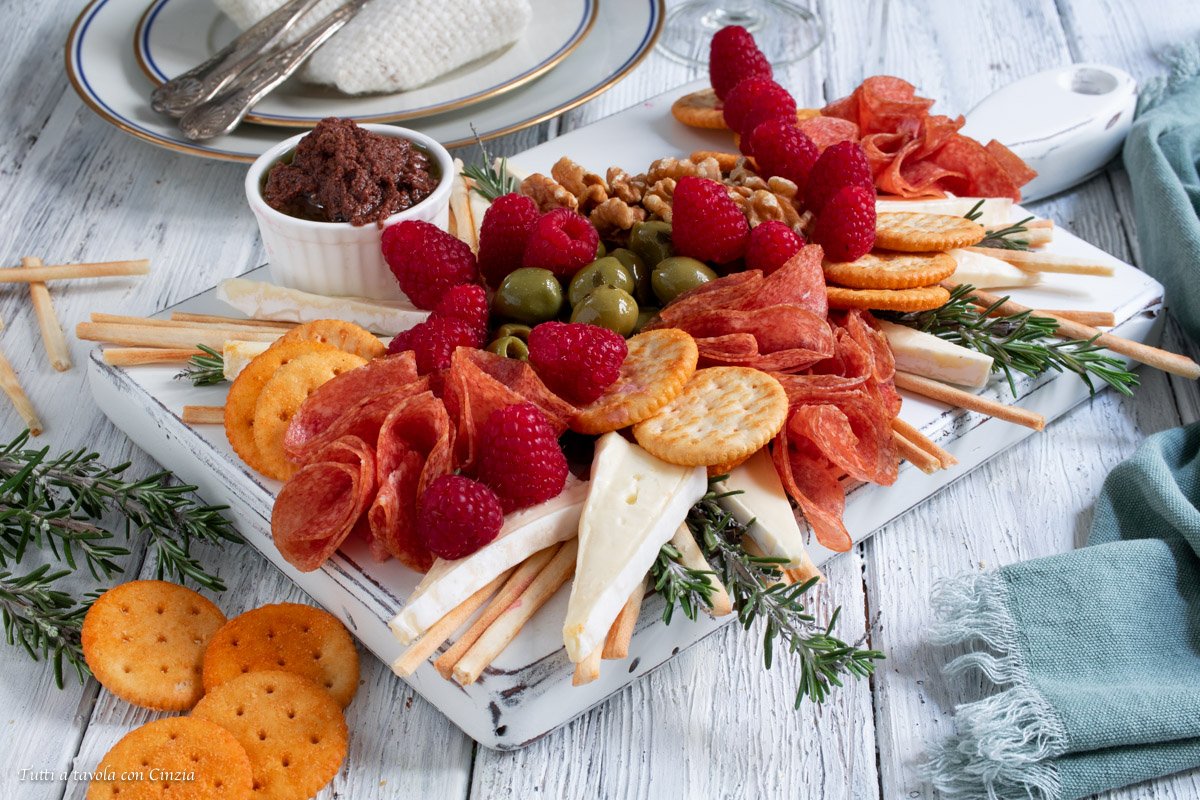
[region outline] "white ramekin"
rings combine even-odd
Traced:
[[[343,223],[302,220],[282,213],[270,207],[263,198],[261,188],[264,173],[298,144],[304,133],[281,142],[264,153],[251,166],[245,178],[245,190],[248,202],[257,220],[274,282],[280,285],[322,295],[363,297],[380,300],[395,300],[404,298],[380,251],[382,230],[375,223],[359,226]],[[384,222],[385,227],[410,219],[427,221],[443,229],[448,228],[449,204],[454,167],[451,156],[438,142],[416,131],[391,125],[365,124],[360,127],[379,134],[409,139],[429,154],[440,172],[439,183],[430,196],[408,209],[388,217]]]

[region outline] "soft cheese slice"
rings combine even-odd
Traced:
[[[960,216],[967,214],[981,200],[985,201],[980,209],[982,215],[977,221],[986,228],[1000,228],[1010,224],[1012,201],[1007,198],[952,197],[929,199],[908,199],[897,197],[880,197],[876,203],[876,212],[908,212]]]
[[[662,545],[670,540],[690,509],[708,490],[705,467],[684,467],[665,463],[613,431],[598,439],[592,467],[591,486],[579,524],[579,551],[564,627],[564,640],[570,661],[579,663],[603,643],[610,627],[638,583],[647,575]]]
[[[804,561],[805,549],[802,532],[769,453],[764,447],[740,466],[732,470],[729,477],[720,486],[717,492],[734,491],[741,493],[720,498],[717,503],[743,525],[753,522],[746,532],[767,556],[790,559],[785,568],[798,567]]]
[[[901,325],[880,320],[879,323],[893,351],[897,369],[930,378],[971,387],[982,387],[987,383],[994,363],[993,358],[977,351],[957,345],[930,334]]]
[[[233,382],[249,362],[269,348],[272,343],[239,341],[226,341],[222,347],[223,374],[226,380]]]
[[[992,256],[963,249],[956,248],[946,251],[956,260],[956,268],[953,278],[959,284],[969,284],[979,289],[1021,287],[1033,286],[1040,283],[1042,279],[1041,273],[1022,270],[1010,264]]]
[[[409,644],[445,615],[499,575],[540,550],[575,537],[588,493],[589,482],[576,480],[569,483],[557,497],[545,503],[506,515],[503,527],[495,540],[471,555],[453,561],[437,560],[406,602],[403,609],[389,624],[395,636],[404,645]]]
[[[348,297],[329,297],[244,278],[231,278],[219,282],[216,291],[216,298],[252,318],[296,322],[306,322],[322,319],[339,319],[355,323],[375,333],[392,335],[411,328],[428,317],[429,312],[420,310],[406,300],[380,301]]]

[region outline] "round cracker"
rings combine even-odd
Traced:
[[[193,709],[191,716],[213,722],[225,729],[246,749],[252,769],[255,800],[299,800],[312,797],[335,777],[347,753],[348,731],[344,717],[336,701],[320,686],[300,676],[280,671],[261,671],[243,675],[213,688]]]
[[[754,454],[750,454],[733,461],[715,465],[710,465],[706,467],[707,475],[710,479],[716,477],[723,475],[727,475],[733,471],[736,467],[740,466]]]
[[[237,455],[249,466],[260,473],[264,471],[264,465],[255,440],[253,428],[257,400],[262,389],[279,368],[293,359],[311,353],[337,350],[330,345],[316,342],[301,341],[274,345],[250,361],[233,382],[228,392],[224,408],[224,425],[227,438]]]
[[[193,717],[169,717],[148,723],[130,732],[117,742],[100,761],[88,786],[86,800],[156,800],[168,798],[179,800],[249,800],[253,794],[253,776],[249,757],[245,749],[232,734],[213,722]]]
[[[688,126],[709,129],[729,129],[724,119],[722,102],[711,87],[679,97],[673,104],[671,108],[672,115],[679,121]]]
[[[946,289],[940,286],[930,286],[899,290],[877,289],[854,289],[835,286],[827,286],[828,301],[830,309],[863,309],[890,310],[906,312],[930,310],[942,306],[949,300],[950,294]]]
[[[684,331],[671,327],[641,333],[627,340],[628,352],[622,364],[619,377],[596,401],[580,409],[571,421],[572,429],[581,433],[597,435],[627,427],[653,416],[679,393],[695,371],[698,360],[698,350],[694,339]]]
[[[970,246],[976,244],[986,236],[986,230],[976,222],[959,216],[912,212],[882,212],[877,214],[875,246],[880,249],[910,252],[930,252]]]
[[[639,444],[650,453],[667,462],[687,466],[702,466],[728,464],[751,455],[769,442],[781,429],[786,419],[788,407],[787,395],[780,382],[767,373],[748,367],[712,367],[696,371],[680,393],[654,416],[634,426],[633,433]]]
[[[338,375],[366,364],[367,360],[355,354],[340,350],[323,350],[294,358],[276,370],[260,391],[255,404],[253,434],[261,466],[260,473],[279,480],[287,480],[299,470],[299,465],[287,458],[282,443],[289,423],[300,406],[317,388]]]
[[[364,328],[348,321],[333,319],[321,319],[301,324],[292,329],[277,340],[273,346],[294,342],[307,341],[327,344],[339,350],[357,355],[368,360],[386,356],[387,348],[379,339]]]
[[[339,620],[323,610],[307,605],[291,603],[279,603],[250,610],[232,619],[214,635],[204,655],[203,679],[206,692],[245,673],[269,670],[281,670],[302,676],[325,688],[342,708],[348,705],[358,689],[359,667],[357,650],[348,632]]]
[[[142,580],[121,584],[103,593],[90,607],[82,627],[81,642],[86,662],[99,682],[112,693],[133,704],[157,710],[180,711],[191,708],[204,694],[202,671],[205,650],[210,639],[226,622],[224,615],[213,603],[193,590],[164,581]]]
[[[846,287],[864,289],[908,289],[932,285],[948,278],[956,271],[956,260],[946,253],[913,253],[876,251],[867,254],[852,262],[837,262],[827,261],[823,263],[824,274],[827,280]]]

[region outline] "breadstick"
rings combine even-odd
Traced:
[[[900,455],[926,474],[934,474],[942,468],[940,461],[934,456],[914,443],[898,431],[893,429],[893,437]]]
[[[802,560],[799,566],[788,570],[789,575],[794,583],[804,583],[815,577],[818,578],[818,583],[823,583],[826,579],[811,559],[806,550],[802,555]]]
[[[602,658],[608,660],[617,660],[626,658],[632,634],[636,625],[645,593],[645,579],[635,588],[610,628],[604,645],[602,649]]]
[[[60,372],[68,370],[71,364],[65,337],[54,310],[45,282],[29,282],[29,287],[32,303],[38,318],[41,333],[48,358],[53,369]],[[27,257],[20,259],[24,267],[42,267],[42,261],[36,257]]]
[[[216,350],[222,350],[225,342],[231,340],[265,342],[270,344],[280,337],[279,332],[266,329],[259,331],[243,328],[239,329],[217,328],[208,329],[190,328],[168,328],[143,325],[134,325],[107,323],[79,322],[75,332],[79,339],[136,347],[181,348],[194,348],[201,343]]]
[[[1006,262],[1026,272],[1045,272],[1103,276],[1111,276],[1115,274],[1115,268],[1110,264],[1093,258],[1070,256],[1061,254],[973,246],[966,248],[968,251],[990,256]]]
[[[23,419],[32,436],[39,436],[43,431],[43,427],[34,410],[32,404],[19,383],[16,373],[2,351],[0,351],[0,387],[7,395],[15,408]],[[0,319],[0,330],[4,322]]]
[[[957,459],[951,454],[932,441],[914,426],[898,417],[892,419],[893,430],[927,453],[935,457],[939,462],[942,468],[946,469],[958,463]]]
[[[251,332],[270,331],[280,336],[292,329],[285,326],[249,326],[218,324],[202,322],[108,314],[93,311],[90,316],[92,323],[104,323],[178,329],[196,329],[208,331],[216,329],[235,331],[240,335],[244,335],[243,328],[249,328]]]
[[[703,571],[712,571],[712,568],[703,555],[685,521],[677,529],[670,542],[680,554],[682,564],[689,569]],[[715,618],[731,613],[732,607],[728,593],[716,574],[705,576],[714,590],[711,597],[713,606],[710,612]]]
[[[1111,312],[1064,310],[1056,310],[1050,309],[1040,310],[1034,312],[1039,315],[1051,315],[1055,317],[1094,327],[1098,326],[1111,327],[1115,325],[1115,315]]]
[[[742,547],[749,555],[759,558],[766,557],[765,552],[759,547],[757,543],[748,537],[743,537],[741,543]],[[779,578],[774,581],[772,585],[781,583],[786,586],[789,586],[795,582],[790,570],[779,567],[781,574]]]
[[[224,406],[202,406],[184,405],[181,415],[181,420],[186,424],[224,424]]]
[[[105,348],[102,352],[105,363],[111,366],[123,367],[140,365],[185,362],[193,357],[206,355],[203,351],[196,349],[172,349],[128,347]]]
[[[944,383],[898,370],[895,375],[895,383],[897,387],[949,405],[973,411],[1040,431],[1044,429],[1045,420],[1042,415],[1014,406],[1008,405],[954,388]]]
[[[296,327],[299,323],[285,321],[236,318],[215,315],[197,314],[182,312],[172,312],[170,317],[172,321],[188,322],[212,323],[229,327],[236,326],[275,328],[283,328],[288,329]]]
[[[489,598],[498,590],[513,572],[513,567],[499,575],[488,584],[477,591],[445,615],[422,635],[420,639],[413,643],[391,665],[393,672],[400,677],[408,677],[423,663]]]
[[[81,264],[42,266],[25,266],[0,270],[0,283],[33,282],[42,282],[54,280],[102,277],[115,277],[147,274],[150,270],[149,260],[122,261]]]
[[[582,661],[577,663],[572,677],[572,686],[578,686],[593,682],[599,675],[599,667],[603,651],[603,647],[598,646]]]

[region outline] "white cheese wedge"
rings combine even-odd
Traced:
[[[638,583],[644,579],[663,544],[669,541],[691,508],[708,490],[705,467],[684,467],[665,463],[613,431],[597,440],[592,468],[591,486],[579,524],[579,552],[563,630],[569,660],[578,663],[603,644],[610,627]]]
[[[956,268],[953,278],[958,283],[971,285],[979,289],[1021,287],[1033,286],[1040,283],[1042,279],[1041,273],[1022,270],[1006,262],[992,256],[963,249],[956,248],[947,251],[956,261]]]
[[[426,319],[430,312],[420,310],[407,301],[379,301],[347,297],[328,297],[243,278],[233,278],[220,281],[216,290],[216,298],[252,318],[296,322],[307,322],[319,319],[339,319],[355,323],[375,333],[393,335],[410,328]]]
[[[718,500],[719,505],[743,526],[753,522],[746,532],[767,556],[788,559],[787,568],[797,567],[804,561],[805,549],[802,532],[769,453],[764,447],[740,466],[731,471],[729,478],[720,485],[719,492],[730,491],[741,492]]]
[[[982,387],[988,382],[994,360],[985,354],[948,342],[933,335],[904,326],[880,320],[879,323],[893,351],[897,369],[930,378],[970,387]]]
[[[1010,222],[1012,203],[1010,198],[953,197],[929,199],[908,199],[896,197],[878,199],[876,205],[877,212],[906,212],[964,216],[982,199],[984,203],[980,210],[983,214],[977,221],[986,228],[1006,227]]]
[[[545,503],[507,515],[502,528],[496,539],[471,555],[453,561],[437,560],[406,602],[402,611],[388,623],[401,644],[409,644],[445,615],[506,570],[520,563],[533,554],[547,547],[573,538],[576,534],[589,487],[589,482],[572,480],[557,497]]]
[[[239,341],[226,341],[222,349],[223,373],[226,380],[232,383],[249,362],[270,347],[272,343]]]

